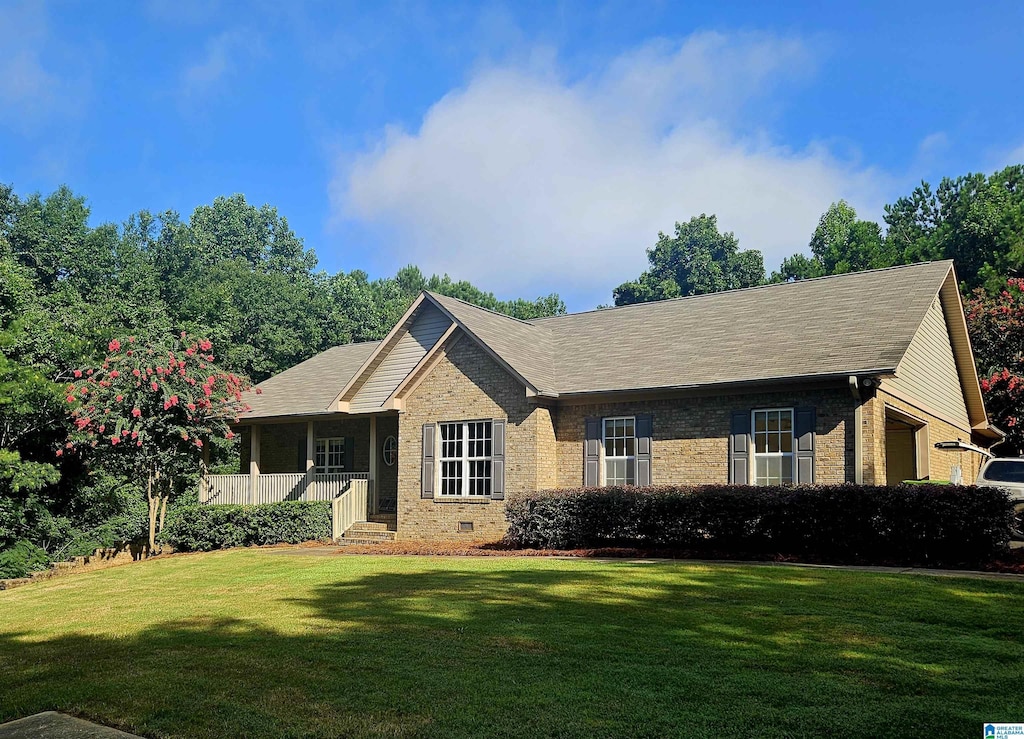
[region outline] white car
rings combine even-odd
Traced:
[[[1024,540],[1024,458],[995,458],[987,461],[980,470],[976,484],[983,487],[997,487],[1005,489],[1014,503],[1014,519],[1012,533],[1015,539]]]

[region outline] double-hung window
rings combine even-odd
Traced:
[[[336,474],[344,471],[344,459],[345,455],[344,444],[344,438],[317,438],[315,442],[315,453],[314,462],[316,474]]]
[[[438,423],[440,434],[440,496],[445,497],[463,496],[468,497],[480,497],[492,495],[492,421],[482,421]]]
[[[756,410],[752,411],[754,485],[782,485],[793,484],[794,478],[793,409],[774,409],[772,410]]]
[[[604,484],[608,486],[636,485],[636,425],[634,417],[614,417],[603,419],[604,467]]]

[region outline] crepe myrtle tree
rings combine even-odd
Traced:
[[[1024,453],[1024,278],[1010,278],[999,291],[990,292],[982,288],[975,290],[965,307],[970,336],[982,379],[981,386],[988,412],[994,423],[1007,433],[1000,453]]]
[[[204,452],[214,437],[234,438],[229,424],[248,408],[242,397],[249,386],[248,380],[218,367],[210,340],[191,338],[184,332],[168,341],[142,347],[133,337],[111,340],[101,366],[74,371],[74,382],[66,386],[66,399],[75,425],[57,456],[80,453],[89,460],[112,464],[128,475],[144,476],[149,507],[149,547],[154,550],[156,534],[162,529],[168,501],[180,491],[181,484],[204,465]]]

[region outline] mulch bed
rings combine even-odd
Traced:
[[[338,555],[374,555],[477,556],[524,557],[622,558],[626,559],[649,558],[688,560],[693,559],[731,561],[847,565],[907,567],[903,564],[879,562],[832,562],[783,554],[774,554],[672,549],[650,549],[623,547],[586,548],[567,550],[539,549],[517,549],[503,542],[423,542],[399,540],[368,545],[346,545],[339,548]],[[1014,549],[1001,558],[976,569],[983,572],[998,572],[1024,574],[1024,549]]]

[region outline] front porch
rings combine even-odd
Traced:
[[[236,429],[240,436],[240,468],[238,474],[206,475],[200,482],[199,501],[205,504],[259,504],[286,501],[336,501],[353,488],[353,482],[366,481],[360,487],[358,499],[366,501],[363,515],[353,511],[358,521],[378,514],[395,514],[397,506],[397,450],[398,419],[395,413],[356,415],[329,413],[310,418],[290,420],[276,419],[255,420]]]

